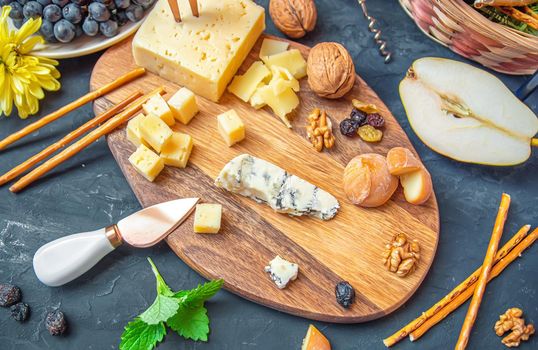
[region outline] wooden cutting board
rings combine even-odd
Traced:
[[[167,243],[184,262],[206,278],[225,278],[225,288],[247,299],[291,314],[322,321],[345,323],[363,322],[384,316],[399,307],[415,292],[427,273],[433,260],[438,242],[439,216],[435,195],[424,206],[414,206],[406,203],[400,188],[391,201],[381,207],[370,209],[357,207],[347,201],[342,188],[343,169],[349,160],[360,153],[373,152],[385,155],[390,148],[397,146],[413,148],[406,135],[385,105],[363,80],[359,78],[347,97],[339,100],[328,100],[317,97],[308,87],[307,78],[301,81],[300,104],[293,117],[293,129],[288,129],[267,108],[257,111],[229,93],[224,94],[219,104],[198,97],[200,112],[188,126],[177,123],[173,129],[192,135],[195,145],[187,169],[166,168],[153,183],[148,182],[131,167],[127,158],[136,148],[126,140],[124,128],[108,136],[109,147],[143,207],[180,197],[201,197],[203,201],[223,204],[223,220],[221,232],[215,235],[193,234],[193,216],[167,238]],[[244,197],[216,188],[213,183],[223,166],[234,157],[244,152],[271,162],[333,194],[340,201],[341,209],[332,221],[323,221],[308,217],[291,217],[273,212],[271,208]],[[335,125],[336,146],[328,152],[317,153],[305,137],[306,116],[313,107],[325,108],[334,122],[349,116],[352,97],[378,105],[386,119],[385,136],[380,143],[372,144],[342,136]],[[384,244],[400,231],[421,242],[421,260],[416,271],[406,278],[400,278],[386,270],[382,263]],[[91,88],[95,89],[135,67],[131,52],[131,41],[127,40],[105,52],[95,66],[91,79]],[[100,113],[138,88],[146,92],[162,84],[171,95],[180,87],[151,74],[147,75],[95,102],[95,114]],[[215,116],[231,108],[236,110],[246,125],[247,139],[232,147],[227,147],[219,135]],[[264,266],[277,255],[300,265],[300,276],[284,290],[279,290],[264,271]],[[335,300],[334,287],[341,280],[348,280],[357,292],[356,301],[350,309],[343,309]],[[243,73],[258,56],[261,38],[239,71]],[[291,42],[291,47],[299,49],[307,58],[309,47]]]

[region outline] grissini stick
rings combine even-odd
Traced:
[[[159,87],[150,93],[143,96],[134,102],[122,112],[74,143],[23,177],[10,187],[10,191],[15,193],[20,191],[51,170],[94,142],[101,137],[109,133],[130,119],[141,107],[148,99],[157,94],[162,94],[165,92],[163,87]]]
[[[59,140],[12,169],[0,177],[0,186],[20,175],[61,148],[65,147],[68,144],[88,131],[107,120],[118,113],[136,99],[142,96],[142,92],[137,91],[102,114],[90,120],[75,130],[71,132]]]
[[[467,346],[471,331],[477,316],[478,311],[481,303],[493,264],[494,258],[497,252],[498,245],[503,232],[505,222],[510,204],[510,195],[503,193],[497,216],[482,267],[465,319],[457,342],[454,350],[464,350]]]
[[[77,108],[106,94],[111,91],[127,83],[146,73],[144,68],[138,68],[125,74],[111,82],[83,96],[61,108],[43,117],[37,121],[12,134],[0,141],[0,150],[4,149],[4,148],[38,129],[63,116]]]
[[[390,336],[383,340],[385,346],[390,347],[394,345],[409,335],[418,328],[430,318],[434,317],[437,313],[464,292],[477,281],[482,267],[478,267],[471,275],[435,304],[411,322]],[[495,260],[495,264],[500,261],[525,238],[530,229],[530,225],[524,225],[497,253]]]
[[[177,0],[167,0],[172,13],[175,21],[178,23],[179,23],[182,21],[178,4]]]
[[[197,0],[189,0],[189,2],[191,9],[192,14],[196,17],[199,17],[198,5]]]
[[[460,294],[440,311],[430,318],[411,333],[409,337],[411,341],[417,340],[431,328],[441,321],[453,311],[455,310],[471,297],[474,290],[475,284]],[[538,239],[538,229],[534,229],[533,232],[526,237],[504,258],[499,261],[492,269],[488,282],[499,275],[506,267],[516,259],[529,247]]]

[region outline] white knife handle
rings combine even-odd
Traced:
[[[91,232],[79,233],[60,238],[50,242],[38,249],[34,256],[33,265],[35,273],[40,281],[45,284],[52,287],[60,286],[69,282],[80,276],[91,268],[106,255],[112,251],[121,243],[121,239],[112,239],[110,233],[113,229],[115,233],[115,227],[113,226]]]

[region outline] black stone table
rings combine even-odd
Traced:
[[[32,313],[28,322],[22,325],[11,319],[8,310],[0,309],[0,349],[117,349],[124,325],[149,305],[155,296],[154,279],[145,257],[151,256],[172,288],[190,288],[204,280],[188,267],[163,243],[153,248],[141,250],[122,247],[108,256],[91,271],[74,282],[59,288],[47,288],[36,279],[32,267],[32,255],[42,244],[70,233],[91,230],[111,224],[137,210],[140,206],[110,153],[104,139],[100,140],[18,195],[11,194],[6,187],[0,188],[0,281],[16,283],[22,287],[25,301],[31,305]],[[382,339],[417,316],[443,296],[479,266],[485,253],[501,193],[506,191],[513,197],[503,243],[523,224],[538,225],[538,159],[536,155],[521,166],[501,168],[461,164],[434,153],[421,143],[410,128],[398,95],[398,84],[413,60],[427,55],[463,59],[425,37],[403,11],[396,0],[368,0],[371,14],[378,18],[395,60],[388,65],[383,64],[356,1],[318,0],[319,17],[316,30],[300,41],[309,45],[322,41],[340,41],[352,54],[357,71],[388,105],[405,130],[432,174],[440,209],[441,225],[440,243],[434,263],[424,283],[407,303],[389,316],[365,324],[342,325],[313,322],[330,339],[335,350],[354,349],[384,349]],[[299,349],[310,321],[275,311],[244,300],[223,290],[208,304],[211,332],[208,344],[186,341],[176,335],[169,335],[158,349],[278,350]],[[538,246],[534,246],[488,286],[468,349],[505,349],[492,329],[496,319],[510,307],[522,307],[528,320],[538,324]],[[88,105],[25,138],[0,154],[0,172],[5,172],[92,117],[92,108]],[[41,104],[40,116],[50,112],[87,92],[90,73],[100,54],[61,61],[62,87],[60,92],[48,94]],[[413,345],[405,339],[394,349],[449,349],[455,344],[467,308],[465,304]],[[68,317],[70,329],[66,337],[51,337],[45,329],[43,319],[48,309],[60,307]],[[0,118],[0,137],[4,137],[36,119],[20,120],[14,115],[9,118]],[[514,91],[526,78],[497,74]],[[538,111],[538,91],[526,101],[534,111]],[[538,334],[520,349],[538,349]],[[267,32],[281,36],[267,15]]]

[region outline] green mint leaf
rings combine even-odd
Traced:
[[[158,294],[153,303],[146,311],[139,316],[141,320],[150,325],[157,324],[161,322],[165,322],[167,320],[171,317],[175,315],[179,308],[179,303],[178,299],[159,294]]]
[[[152,350],[158,343],[162,341],[166,333],[166,328],[162,322],[154,325],[147,324],[138,318],[135,318],[134,320],[128,323],[121,337],[121,341],[119,347],[120,350]]]
[[[183,305],[189,307],[197,307],[202,306],[204,302],[214,296],[221,288],[225,280],[220,279],[210,281],[191,290],[185,291],[181,291],[174,294],[174,297],[180,299]]]
[[[176,315],[169,319],[166,323],[171,329],[175,331],[181,336],[187,339],[191,339],[198,342],[200,340],[205,342],[208,340],[209,326],[209,319],[207,315],[207,310],[202,306],[199,307],[195,308],[182,307]]]
[[[147,258],[151,266],[153,272],[156,278],[157,286],[157,292],[158,294],[162,294],[166,296],[171,296],[174,294],[170,288],[166,283],[155,265],[149,256],[148,258]]]

